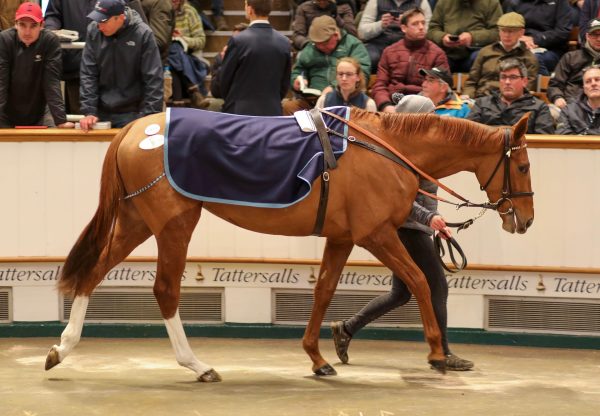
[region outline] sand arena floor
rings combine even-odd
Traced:
[[[437,374],[426,363],[427,346],[422,342],[354,340],[350,348],[350,365],[338,363],[330,338],[321,340],[322,351],[338,371],[338,377],[319,378],[312,375],[309,358],[304,354],[299,340],[191,338],[190,343],[200,360],[210,363],[223,376],[223,383],[199,384],[191,371],[177,365],[168,339],[116,339],[84,338],[62,364],[47,372],[43,370],[47,351],[59,339],[41,338],[0,338],[0,416],[83,415],[176,415],[181,416],[242,415],[365,416],[422,415],[543,416],[600,416],[600,351],[469,345],[455,344],[454,352],[477,363],[474,371]]]

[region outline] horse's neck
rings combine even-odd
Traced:
[[[463,171],[476,172],[479,166],[488,156],[498,154],[501,150],[494,140],[485,145],[477,144],[469,144],[456,140],[449,140],[441,134],[425,134],[420,137],[416,137],[412,138],[406,147],[405,153],[413,163],[427,174],[437,179],[443,178]]]

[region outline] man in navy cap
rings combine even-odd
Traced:
[[[85,116],[80,122],[82,130],[87,131],[99,120],[110,121],[113,127],[121,127],[138,118],[162,111],[163,101],[163,77],[160,56],[153,33],[136,12],[125,5],[122,0],[98,0],[94,9],[88,16],[92,21],[88,27],[86,43],[83,53],[80,74],[81,82],[80,93],[81,111]]]
[[[67,123],[63,99],[60,91],[61,51],[58,38],[51,32],[43,28],[44,24],[41,8],[36,3],[26,2],[20,5],[15,14],[15,27],[0,32],[0,128],[20,126],[57,126],[63,128],[73,128],[73,123]],[[47,106],[52,117],[44,117]]]

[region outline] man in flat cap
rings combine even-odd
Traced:
[[[555,69],[553,77],[550,79],[547,91],[547,96],[550,102],[553,103],[559,110],[565,108],[567,104],[578,100],[583,91],[583,72],[586,67],[594,65],[600,64],[600,19],[594,19],[589,22],[585,36],[585,42],[580,49],[568,52],[561,58]]]
[[[558,0],[546,1],[534,0],[511,0],[504,3],[504,12],[517,12],[525,18],[525,33],[520,40],[535,54],[539,64],[539,74],[544,75],[550,75],[553,71],[560,58],[566,51],[568,47],[568,41],[572,27],[571,10],[568,0]]]
[[[319,93],[313,94],[301,93],[307,87],[314,90],[323,91],[327,86],[336,86],[336,68],[338,59],[347,56],[355,58],[360,64],[364,74],[370,74],[370,61],[368,53],[363,43],[358,39],[337,26],[336,22],[332,17],[324,15],[313,19],[308,35],[311,42],[299,53],[291,74],[291,85],[298,97],[291,100],[283,100],[284,115],[290,115],[297,111],[313,108],[319,96]]]
[[[88,16],[92,21],[88,27],[86,42],[82,55],[80,74],[81,81],[80,92],[81,111],[85,116],[80,122],[82,130],[87,131],[99,120],[111,122],[112,127],[122,127],[139,117],[163,111],[163,77],[161,61],[155,38],[149,26],[143,22],[139,14],[125,5],[124,0],[98,0],[94,9]]]
[[[297,7],[292,25],[292,34],[291,39],[293,45],[296,50],[302,50],[310,41],[308,38],[308,30],[314,18],[323,15],[327,15],[334,18],[339,28],[343,29],[354,36],[358,36],[357,30],[354,21],[354,14],[349,2],[345,2],[333,0],[313,0],[309,1],[305,1]]]
[[[499,86],[499,62],[504,59],[511,58],[517,58],[524,62],[528,73],[528,86],[529,90],[535,90],[539,64],[535,56],[519,39],[525,34],[525,19],[519,14],[512,11],[501,16],[497,23],[500,40],[482,48],[474,61],[463,89],[462,94],[474,99],[489,94],[493,90],[497,90]]]

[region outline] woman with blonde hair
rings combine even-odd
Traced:
[[[377,109],[374,100],[367,96],[364,91],[366,90],[366,81],[365,76],[358,61],[351,57],[344,57],[338,60],[336,67],[336,86],[330,86],[324,89],[315,106],[317,108],[321,108],[335,106],[353,106],[375,112]]]

